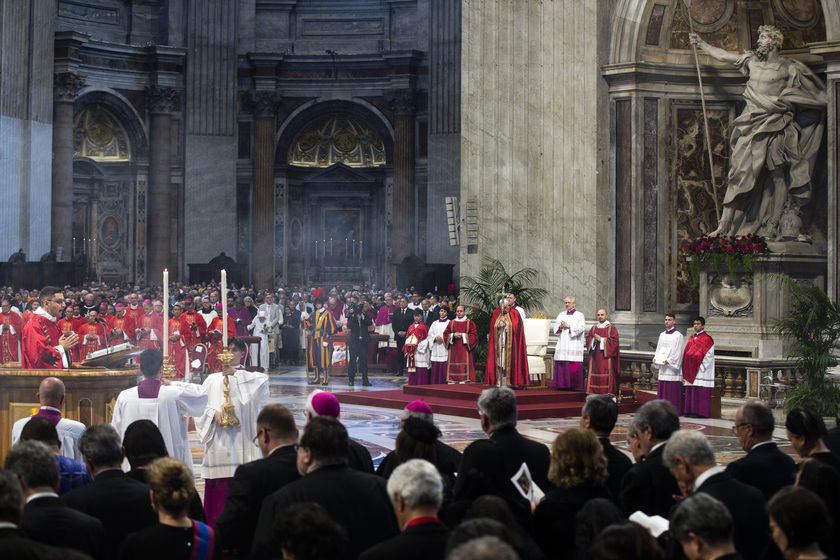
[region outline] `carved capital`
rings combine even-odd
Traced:
[[[416,112],[417,106],[417,95],[415,91],[410,89],[400,89],[394,90],[386,91],[384,95],[385,100],[391,104],[396,114],[412,114]]]
[[[169,87],[152,86],[146,89],[146,102],[151,113],[171,113],[176,110],[180,97],[181,93],[180,89]]]
[[[257,91],[249,93],[249,97],[255,117],[274,117],[277,111],[277,108],[282,98],[281,94],[271,91]]]
[[[75,101],[79,91],[84,87],[87,78],[74,73],[63,73],[54,75],[54,96],[56,101],[71,102]]]

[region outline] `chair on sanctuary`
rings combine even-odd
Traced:
[[[546,363],[546,354],[549,338],[550,321],[546,318],[534,317],[525,319],[523,323],[529,372],[529,387],[540,388],[545,388],[546,384],[546,374],[548,370]]]

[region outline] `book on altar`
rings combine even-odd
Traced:
[[[535,484],[532,477],[527,464],[523,462],[519,470],[510,479],[521,495],[527,500],[534,503],[539,503],[545,495],[543,491]]]

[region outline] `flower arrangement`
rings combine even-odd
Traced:
[[[770,252],[765,237],[754,234],[749,234],[742,236],[722,236],[718,234],[714,236],[701,236],[696,238],[691,242],[683,246],[683,253],[690,258],[691,275],[695,284],[699,281],[700,262],[709,262],[719,275],[723,275],[721,265],[724,261],[731,275],[735,278],[739,265],[747,272],[752,274],[752,262],[755,255],[762,254]]]

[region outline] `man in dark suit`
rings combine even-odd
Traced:
[[[347,464],[348,432],[334,417],[320,416],[309,421],[304,429],[297,453],[298,470],[304,475],[302,479],[289,483],[265,499],[260,512],[253,543],[252,558],[257,560],[275,557],[277,552],[274,546],[275,539],[283,535],[275,535],[273,528],[277,517],[287,506],[304,502],[315,502],[324,507],[334,520],[346,529],[350,537],[349,558],[356,559],[361,552],[396,535],[398,530],[384,480],[377,476],[351,469]]]
[[[436,321],[439,319],[439,312],[436,312],[431,309],[431,303],[429,299],[424,299],[421,303],[421,310],[423,313],[423,321],[426,326],[429,327]]]
[[[236,550],[238,558],[248,558],[260,509],[264,498],[291,482],[301,478],[296,462],[296,446],[298,439],[298,432],[293,415],[284,405],[272,404],[265,407],[260,413],[257,419],[257,439],[263,458],[242,465],[236,469],[235,474],[230,483],[224,507],[216,523],[216,533],[225,550]]]
[[[157,524],[158,516],[151,505],[148,486],[127,476],[121,469],[124,454],[119,435],[110,424],[97,424],[88,428],[79,440],[79,448],[93,478],[93,482],[63,495],[61,499],[72,508],[99,519],[104,526],[107,534],[106,551],[106,558],[117,558],[123,541],[128,534]]]
[[[307,424],[314,418],[321,416],[326,416],[338,419],[340,415],[340,404],[335,396],[324,391],[316,389],[308,396],[305,412],[305,417]],[[350,467],[360,471],[372,474],[374,473],[372,458],[369,451],[364,446],[352,439],[348,438],[349,444],[348,459],[347,461]]]
[[[737,552],[733,540],[733,518],[724,504],[710,495],[703,493],[698,493],[684,499],[676,508],[670,523],[670,531],[674,541],[678,543],[689,560],[743,560],[742,556]]]
[[[685,490],[685,494],[696,493],[705,493],[722,502],[728,509],[733,519],[735,549],[747,560],[757,560],[761,558],[768,543],[768,521],[766,513],[764,496],[758,489],[738,481],[725,472],[723,467],[717,466],[713,450],[705,435],[697,431],[683,430],[673,434],[664,448],[663,463]],[[681,548],[674,543],[672,550]]]
[[[591,430],[595,433],[602,445],[607,462],[608,477],[607,485],[613,496],[614,501],[618,501],[622,481],[625,475],[633,466],[632,460],[624,453],[612,446],[610,439],[610,435],[615,426],[618,416],[618,408],[613,395],[591,395],[587,400],[581,413],[581,427]]]
[[[662,400],[655,400],[644,404],[635,414],[634,420],[638,443],[645,460],[637,463],[626,473],[622,481],[619,499],[619,507],[627,517],[638,510],[648,515],[668,516],[671,509],[676,502],[673,496],[681,494],[676,480],[662,462],[663,447],[674,432],[678,431],[680,427],[679,418],[676,410],[670,402]]]
[[[725,471],[735,479],[760,489],[767,501],[782,487],[793,484],[796,474],[796,464],[793,459],[778,449],[777,445],[772,439],[775,421],[772,411],[764,401],[752,400],[739,408],[735,415],[735,423],[733,430],[743,449],[747,452],[747,456],[730,463]]]
[[[436,467],[427,461],[420,459],[412,459],[398,466],[388,480],[387,491],[393,505],[398,525],[401,529],[400,534],[367,550],[360,556],[360,560],[443,560],[450,531],[437,517],[443,498],[443,485]]]
[[[355,377],[357,366],[362,375],[362,386],[371,386],[368,377],[368,346],[370,342],[370,333],[369,328],[373,324],[371,318],[366,314],[362,312],[359,304],[353,303],[348,308],[346,316],[349,333],[347,342],[348,356],[348,376],[349,386],[354,386]]]
[[[408,329],[414,321],[413,316],[413,311],[408,308],[408,301],[404,296],[399,299],[399,308],[394,311],[392,318],[392,327],[395,334],[395,339],[397,347],[397,352],[400,359],[397,375],[402,375],[405,365],[403,350]]]
[[[17,476],[26,497],[21,527],[30,538],[41,543],[54,546],[67,547],[85,553],[98,560],[105,558],[105,529],[100,521],[90,516],[72,509],[62,502],[57,493],[60,479],[58,464],[52,451],[46,444],[36,441],[27,441],[17,445],[8,452],[5,461],[5,469]]]

